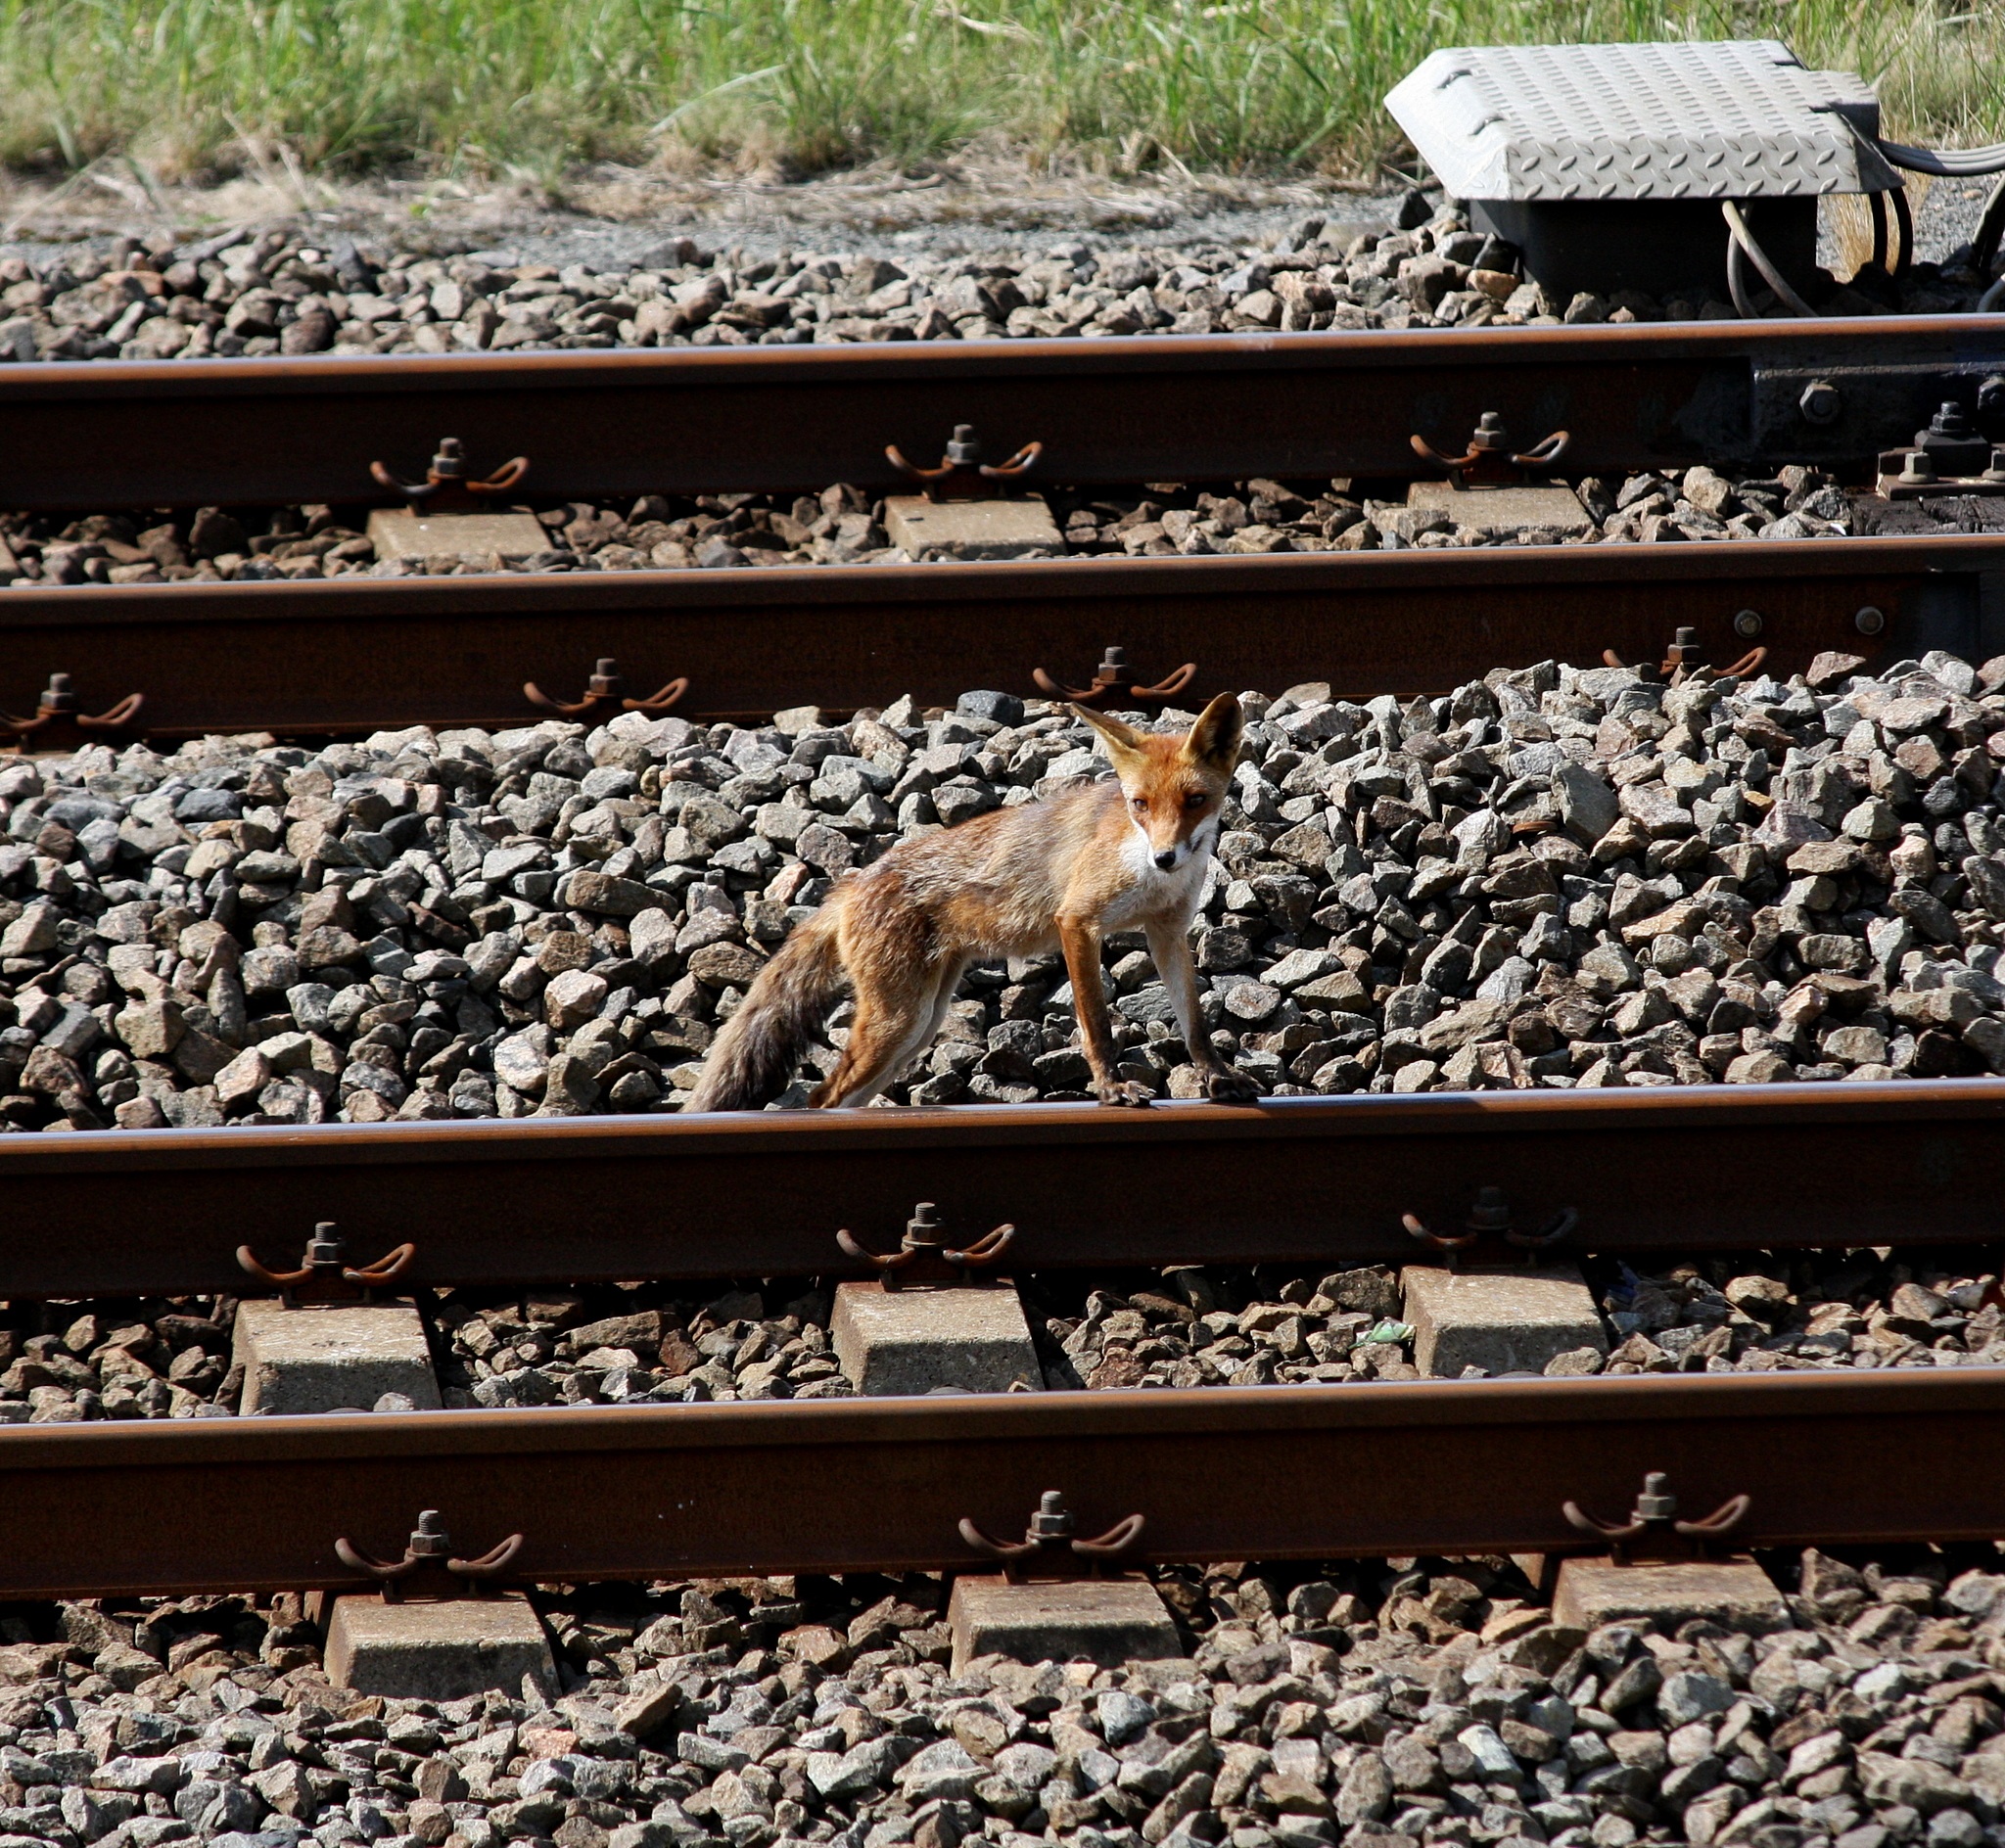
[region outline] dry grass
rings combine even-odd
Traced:
[[[1855,69],[1879,81],[1891,132],[1955,145],[2004,134],[2005,13],[1994,0],[0,0],[0,165],[52,170],[125,156],[138,175],[176,179],[271,162],[349,171],[397,166],[547,179],[581,160],[723,159],[804,172],[875,157],[923,163],[982,136],[1004,136],[1033,153],[1132,170],[1159,162],[1236,171],[1302,168],[1370,175],[1405,154],[1378,98],[1428,50],[1455,43],[1733,36],[1782,36],[1808,62]]]

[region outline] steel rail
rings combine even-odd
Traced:
[[[1939,647],[1978,662],[2005,648],[2005,535],[1700,544],[1574,546],[1315,555],[620,573],[207,585],[19,587],[0,592],[0,707],[28,712],[52,670],[72,673],[87,712],[140,692],[148,732],[165,738],[210,731],[357,732],[415,724],[524,724],[544,716],[524,695],[525,681],[567,690],[611,656],[639,693],[686,675],[683,711],[709,716],[761,715],[813,701],[843,712],[910,694],[942,704],[978,685],[1034,695],[1034,668],[1081,685],[1109,643],[1146,670],[1196,661],[1200,692],[1329,680],[1344,695],[1437,693],[1493,670],[1556,658],[1592,666],[1609,648],[1625,661],[1657,661],[1680,626],[1693,626],[1705,659],[1725,665],[1757,641],[1784,675],[1832,649],[1886,663]],[[1859,611],[1877,611],[1885,624],[1861,634]],[[1734,624],[1748,610],[1761,619],[1757,635]]]
[[[1002,452],[1040,439],[1050,480],[1098,483],[1413,474],[1412,435],[1458,446],[1487,410],[1529,440],[1569,430],[1568,468],[1610,472],[1670,463],[1861,460],[1923,424],[1944,395],[1968,397],[2005,356],[2005,320],[1989,315],[1827,320],[1812,327],[1743,322],[754,347],[153,362],[46,362],[0,368],[0,507],[47,509],[374,500],[369,463],[419,473],[442,434],[461,437],[473,461],[529,455],[529,493],[555,496],[896,485],[884,446],[934,453],[956,423],[970,423]],[[1837,387],[1810,420],[1800,402],[1812,380]]]
[[[1402,1214],[1459,1230],[1480,1187],[1501,1187],[1521,1227],[1533,1231],[1565,1208],[1581,1214],[1573,1249],[1624,1254],[1986,1242],[2002,1237],[1997,1203],[2005,1194],[2005,1080],[1278,1099],[1250,1108],[1176,1103],[1134,1112],[1077,1104],[98,1133],[0,1137],[0,1300],[242,1291],[236,1248],[248,1240],[271,1267],[290,1267],[317,1221],[337,1224],[356,1264],[414,1240],[406,1286],[859,1274],[834,1241],[841,1227],[880,1252],[894,1249],[916,1201],[934,1200],[953,1238],[1013,1222],[1012,1269],[1046,1270],[1265,1261],[1333,1266],[1415,1255]]]
[[[2005,1368],[1943,1371],[1199,1390],[43,1426],[0,1431],[0,1597],[42,1597],[373,1588],[336,1558],[335,1540],[395,1558],[420,1508],[438,1508],[459,1549],[474,1555],[519,1531],[518,1582],[987,1567],[957,1537],[962,1516],[1003,1533],[1018,1529],[1044,1490],[1061,1490],[1088,1535],[1141,1512],[1141,1557],[1157,1561],[1578,1551],[1563,1502],[1618,1516],[1649,1470],[1664,1470],[1684,1506],[1701,1511],[1749,1493],[1752,1505],[1737,1546],[1982,1540],[2005,1534],[2005,1472],[1972,1465],[2005,1441]]]

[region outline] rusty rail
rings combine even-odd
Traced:
[[[1978,662],[2005,648],[2005,535],[1747,543],[1580,546],[1253,557],[660,572],[211,585],[17,587],[0,594],[0,706],[27,712],[52,672],[71,672],[86,712],[140,692],[143,727],[163,738],[212,731],[354,732],[418,723],[520,724],[541,717],[524,683],[568,686],[612,656],[636,692],[687,677],[677,712],[704,716],[762,715],[814,700],[839,712],[909,694],[941,704],[977,685],[1036,695],[1039,667],[1077,682],[1110,643],[1151,670],[1196,662],[1193,694],[1328,679],[1344,695],[1435,693],[1495,669],[1548,660],[1658,659],[1680,626],[1693,626],[1702,658],[1723,665],[1741,657],[1757,631],[1771,670],[1788,675],[1827,649],[1887,663],[1939,647]]]
[[[0,1137],[0,1299],[241,1291],[236,1249],[252,1226],[265,1258],[299,1251],[316,1221],[335,1222],[354,1263],[414,1243],[402,1285],[866,1274],[836,1243],[843,1227],[867,1249],[891,1250],[919,1199],[936,1202],[950,1243],[1012,1221],[1011,1264],[1026,1270],[1268,1261],[1332,1265],[1397,1258],[1415,1249],[1401,1217],[1459,1227],[1482,1187],[1500,1187],[1519,1225],[1536,1228],[1569,1208],[1581,1216],[1568,1249],[1625,1254],[1986,1242],[2002,1237],[1996,1202],[2005,1195],[2005,1080],[1280,1099],[1249,1109],[1189,1103],[1130,1112],[1076,1105],[124,1132]]]
[[[23,1427],[0,1433],[0,1598],[373,1588],[374,1581],[337,1556],[335,1543],[393,1557],[421,1508],[437,1508],[457,1545],[474,1553],[517,1532],[525,1538],[507,1572],[519,1582],[980,1567],[957,1524],[1013,1532],[1044,1490],[1060,1489],[1086,1534],[1144,1515],[1141,1556],[1160,1561],[1566,1551],[1583,1547],[1562,1505],[1623,1507],[1648,1471],[1663,1470],[1688,1505],[1709,1507],[1747,1492],[1753,1503],[1737,1545],[1984,1540],[2005,1532],[2005,1473],[1971,1465],[2005,1442],[2005,1368],[1838,1375],[1606,1379],[1039,1395]]]
[[[1911,435],[1945,396],[1968,399],[1998,365],[2001,317],[1961,315],[1791,323],[1730,323],[613,351],[13,365],[0,372],[0,506],[48,509],[352,500],[365,494],[372,461],[414,474],[446,431],[479,456],[532,456],[535,492],[556,495],[894,485],[886,447],[930,454],[953,426],[969,422],[1004,451],[1039,439],[1051,478],[1082,483],[1414,473],[1413,435],[1457,447],[1486,410],[1515,431],[1570,431],[1569,465],[1590,473],[1696,461],[1859,461]]]

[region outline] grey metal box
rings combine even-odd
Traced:
[[[1387,108],[1453,197],[1469,203],[1473,221],[1520,247],[1528,273],[1561,298],[1579,290],[1725,293],[1726,231],[1718,201],[1751,202],[1749,227],[1798,289],[1814,279],[1815,201],[1821,195],[1887,191],[1901,181],[1875,145],[1880,113],[1872,87],[1849,73],[1809,70],[1776,40],[1732,42],[1469,48],[1434,52],[1386,97]]]

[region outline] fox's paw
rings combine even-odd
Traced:
[[[1262,1095],[1259,1086],[1249,1077],[1239,1073],[1222,1070],[1211,1074],[1207,1081],[1207,1094],[1211,1101],[1230,1104],[1246,1104],[1258,1101]]]
[[[1097,1093],[1099,1103],[1110,1106],[1141,1108],[1149,1106],[1154,1100],[1154,1093],[1145,1086],[1136,1081],[1124,1081],[1101,1087]]]

